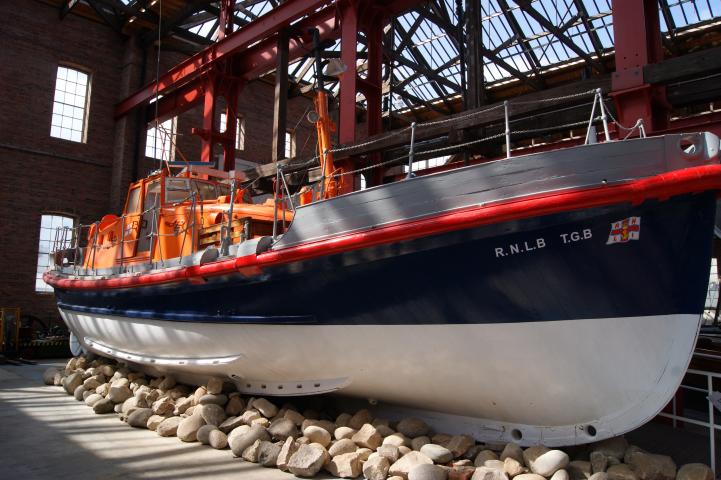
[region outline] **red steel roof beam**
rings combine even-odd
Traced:
[[[223,39],[177,65],[160,77],[157,83],[159,93],[163,94],[167,90],[181,86],[194,78],[215,63],[235,52],[267,37],[287,26],[293,21],[311,13],[315,10],[330,2],[330,0],[288,0],[261,17],[252,21],[239,30],[229,35]],[[153,81],[115,106],[115,118],[119,118],[154,98],[156,86]]]

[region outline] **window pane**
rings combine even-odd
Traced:
[[[74,241],[73,237],[74,233],[72,229],[75,224],[74,218],[64,215],[41,215],[38,249],[38,256],[36,274],[36,291],[41,292],[51,292],[53,289],[42,280],[43,273],[47,270],[50,264],[50,258],[49,254],[56,249],[63,249],[72,247]]]
[[[50,136],[78,142],[85,142],[86,108],[87,104],[88,84],[89,77],[86,73],[66,67],[58,66],[54,98]]]
[[[148,157],[166,161],[173,161],[175,157],[175,129],[176,125],[175,118],[162,122],[157,129],[153,126],[147,130],[145,154]]]

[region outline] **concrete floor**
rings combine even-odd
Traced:
[[[217,450],[195,443],[184,443],[174,437],[164,438],[151,431],[132,428],[119,421],[116,414],[95,415],[89,407],[64,393],[60,387],[42,385],[41,373],[49,366],[63,363],[44,362],[35,366],[0,366],[0,478],[29,480],[34,479],[178,479],[234,479],[255,480],[294,479],[293,475],[274,469],[268,469],[233,457],[230,450]]]
[[[0,366],[0,478],[45,479],[110,479],[114,478],[135,479],[231,479],[256,480],[293,479],[293,475],[274,469],[266,469],[233,457],[229,450],[220,451],[195,443],[184,443],[174,437],[163,438],[148,430],[134,429],[119,421],[115,414],[95,415],[89,407],[64,393],[62,388],[42,385],[42,371],[52,365],[64,365],[66,361],[58,362],[45,361],[33,366]],[[691,462],[709,463],[707,433],[690,428],[673,430],[670,426],[652,422],[643,427],[627,434],[629,441],[651,452],[671,455],[679,466]],[[326,479],[334,477],[324,475],[316,478]]]

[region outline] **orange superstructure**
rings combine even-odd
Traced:
[[[270,199],[261,204],[253,204],[248,193],[239,187],[233,195],[230,183],[200,178],[189,173],[179,176],[171,176],[164,170],[130,185],[122,216],[107,215],[89,227],[83,261],[83,267],[98,269],[140,263],[157,262],[190,255],[210,247],[220,247],[224,240],[231,244],[258,237],[272,235],[275,215],[277,219],[279,232],[293,220],[292,210],[279,208],[275,213],[275,202]],[[231,198],[235,199],[231,210]]]

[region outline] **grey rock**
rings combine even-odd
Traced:
[[[611,465],[606,471],[606,475],[608,475],[608,480],[638,480],[638,478],[631,468],[624,463],[621,463],[617,465]],[[677,475],[676,479],[681,480]],[[713,476],[712,478],[706,480],[713,480]],[[691,480],[690,478],[685,480]]]
[[[272,403],[266,399],[262,398],[258,398],[254,400],[252,405],[254,409],[258,410],[261,414],[267,418],[271,418],[275,416],[278,412],[278,408]]]
[[[342,439],[333,443],[328,450],[329,455],[332,457],[347,453],[353,453],[357,450],[357,446],[352,440],[348,439]]]
[[[404,446],[410,448],[411,444],[411,440],[400,432],[388,436],[382,439],[382,444],[387,445]]]
[[[234,455],[238,457],[242,456],[244,450],[253,444],[257,440],[271,440],[270,436],[264,427],[257,425],[253,425],[247,432],[235,436],[231,434],[228,439],[230,447]]]
[[[242,399],[239,395],[235,395],[230,397],[225,407],[225,411],[226,415],[231,416],[238,416],[242,412],[245,405]]]
[[[253,444],[246,448],[242,453],[241,458],[249,462],[254,463],[258,463],[258,454],[260,445],[262,441],[257,439]]]
[[[223,423],[226,418],[225,412],[223,408],[219,405],[215,404],[202,404],[200,407],[200,413],[201,417],[205,420],[206,424],[217,426]]]
[[[420,451],[420,450],[423,445],[430,444],[431,442],[430,438],[427,436],[422,436],[414,438],[411,441],[411,448],[416,451]]]
[[[497,460],[500,458],[493,451],[489,450],[481,450],[474,459],[474,466],[478,467],[485,466],[485,462],[491,460]]]
[[[608,474],[605,472],[599,472],[594,474],[588,479],[591,480],[608,480]]]
[[[377,454],[388,459],[391,464],[396,463],[402,455],[399,447],[392,445],[382,445],[377,448]]]
[[[198,414],[199,415],[192,415],[181,420],[176,433],[177,437],[184,442],[195,442],[197,439],[197,431],[206,423],[202,416]]]
[[[631,454],[627,463],[640,480],[675,480],[677,472],[675,463],[669,456],[651,454],[638,451]]]
[[[336,419],[335,424],[339,427],[347,427],[352,417],[353,416],[347,413],[341,413]]]
[[[160,423],[156,428],[156,433],[161,436],[165,437],[176,436],[179,425],[183,419],[180,417],[170,417],[160,422]]]
[[[503,462],[503,471],[507,474],[510,479],[516,476],[527,472],[524,466],[514,458],[510,457],[506,457],[506,458]]]
[[[258,463],[264,467],[276,467],[277,463],[277,460],[281,450],[281,446],[277,444],[273,443],[269,441],[261,441],[258,448],[258,452],[257,459]]]
[[[368,480],[386,480],[390,464],[389,460],[384,457],[379,456],[370,458],[363,464],[362,469],[364,478]]]
[[[627,440],[623,437],[614,437],[599,442],[593,445],[592,451],[599,452],[607,456],[613,457],[620,460],[623,460],[626,451],[629,446]]]
[[[355,452],[349,452],[333,457],[327,467],[328,471],[333,475],[340,478],[356,478],[362,473],[362,463],[359,454]]]
[[[508,480],[508,477],[504,471],[497,469],[483,466],[476,468],[471,480]]]
[[[301,426],[305,418],[303,415],[296,411],[291,409],[288,409],[284,414],[284,418],[290,420],[297,426]]]
[[[99,400],[93,404],[93,411],[97,414],[104,414],[113,413],[115,405],[113,402],[108,399],[102,398],[104,399]]]
[[[421,464],[413,467],[408,474],[408,480],[446,480],[448,476],[448,472],[443,468],[437,465]]]
[[[223,387],[223,380],[219,378],[215,377],[210,377],[207,383],[206,389],[209,394],[221,394]]]
[[[342,426],[335,429],[333,436],[337,440],[346,439],[350,439],[358,431],[346,426]]]
[[[127,385],[123,384],[117,385],[111,384],[108,394],[107,398],[108,398],[115,403],[122,403],[133,396],[133,393]]]
[[[540,445],[538,446],[532,446],[525,449],[522,454],[523,458],[523,464],[530,468],[533,461],[541,455],[551,450],[546,447]]]
[[[219,430],[227,434],[238,427],[245,424],[242,421],[241,417],[230,417],[223,421],[218,427]]]
[[[202,426],[197,430],[196,435],[196,440],[200,443],[204,445],[209,444],[209,436],[212,431],[217,430],[217,426],[211,424],[207,424]]]
[[[55,375],[61,371],[56,367],[49,367],[44,371],[42,376],[44,385],[54,385],[55,383],[54,384]]]
[[[226,405],[228,398],[225,394],[206,394],[199,398],[198,403],[200,405],[214,404],[222,407]]]
[[[254,420],[262,418],[259,412],[255,410],[247,410],[240,417],[244,424],[249,425],[251,425]]]
[[[175,401],[175,408],[174,412],[177,416],[186,412],[188,408],[192,406],[192,397],[181,397]]]
[[[209,444],[212,448],[217,449],[224,449],[228,446],[228,442],[227,435],[223,432],[214,428],[209,434],[208,438]]]
[[[85,397],[84,396],[84,392],[86,391],[83,385],[80,385],[74,390],[73,395],[75,399],[79,401],[83,401]]]
[[[392,464],[389,469],[389,475],[397,475],[407,479],[411,469],[417,465],[424,464],[433,464],[433,461],[425,455],[419,452],[411,451]]]
[[[148,420],[146,426],[148,430],[155,431],[162,421],[163,421],[168,417],[161,415],[152,415]]]
[[[132,427],[137,428],[141,428],[146,429],[148,420],[153,414],[152,410],[149,408],[139,408],[134,411],[128,415],[127,423]]]
[[[84,395],[84,403],[89,406],[91,407],[95,406],[93,405],[104,398],[100,395],[95,393],[89,393],[88,395]]]
[[[329,459],[328,453],[322,445],[312,443],[307,445],[301,445],[295,453],[290,458],[287,464],[288,470],[295,475],[301,477],[311,477],[315,476]]]
[[[676,480],[713,480],[714,476],[713,471],[707,465],[700,463],[690,463],[682,466],[678,471]]]
[[[447,448],[452,452],[455,458],[461,457],[466,451],[475,445],[475,440],[471,437],[464,435],[454,435],[448,442],[445,446]]]
[[[588,461],[575,460],[570,462],[566,469],[568,472],[571,480],[585,480],[589,479],[592,474],[591,465]]]
[[[166,391],[172,389],[176,384],[176,380],[171,376],[166,376],[157,384],[157,388],[161,390]]]
[[[431,459],[434,463],[443,464],[447,463],[453,460],[453,456],[452,452],[448,449],[440,445],[430,443],[422,446],[419,451],[426,456]]]
[[[281,447],[277,460],[277,468],[283,471],[287,471],[287,466],[288,462],[293,454],[297,451],[300,445],[291,437],[288,437]]]
[[[78,373],[73,373],[64,378],[63,385],[65,390],[69,395],[73,395],[75,390],[78,386],[82,385],[83,379],[82,374]]]
[[[359,411],[348,420],[347,426],[354,429],[359,430],[364,424],[368,423],[372,423],[373,419],[373,415],[367,409],[363,409]]]
[[[550,480],[568,480],[571,478],[570,477],[568,473],[565,469],[559,469],[561,470],[557,470],[551,477]]]
[[[326,430],[322,428],[317,426],[312,425],[307,427],[303,431],[303,435],[311,441],[311,443],[317,443],[321,445],[325,448],[327,448],[331,441],[331,437],[330,433]]]
[[[278,440],[285,441],[286,438],[291,437],[296,438],[301,435],[296,425],[291,419],[285,418],[280,418],[272,422],[268,428],[268,431],[274,440]]]
[[[609,457],[601,451],[596,450],[590,453],[590,461],[591,465],[592,473],[605,472],[608,465],[608,461]]]
[[[536,457],[530,464],[530,468],[532,472],[549,478],[557,471],[566,467],[569,462],[569,458],[567,454],[560,450],[550,450]]]
[[[396,430],[401,433],[410,438],[414,438],[427,435],[429,432],[429,428],[427,424],[422,420],[417,418],[407,418],[402,420],[398,423]]]
[[[382,443],[383,439],[375,427],[368,423],[366,423],[350,438],[356,445],[373,450],[377,449]]]

